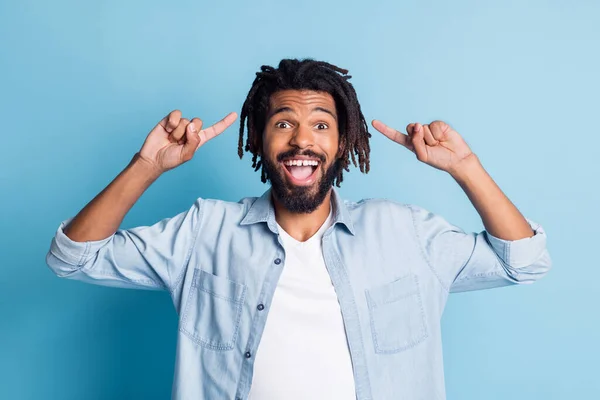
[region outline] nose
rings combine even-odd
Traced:
[[[312,130],[310,128],[303,125],[299,125],[294,131],[291,138],[289,143],[291,146],[303,149],[311,147],[314,143],[314,139]]]

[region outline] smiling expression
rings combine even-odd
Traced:
[[[277,199],[283,203],[290,211],[303,212],[310,212],[319,206],[331,188],[334,179],[340,169],[338,160],[340,153],[340,145],[335,101],[329,93],[304,90],[285,90],[274,93],[270,99],[270,104],[263,135],[263,161]]]

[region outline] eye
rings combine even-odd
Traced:
[[[280,121],[275,124],[276,127],[280,129],[285,129],[290,127],[290,125],[289,123],[284,121]]]
[[[318,130],[323,130],[328,128],[328,125],[324,123],[318,123],[316,126]]]

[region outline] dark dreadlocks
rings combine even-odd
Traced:
[[[332,96],[335,102],[338,119],[338,128],[342,149],[340,161],[342,167],[334,182],[338,188],[343,180],[343,170],[349,171],[350,157],[353,164],[357,166],[356,157],[361,172],[368,173],[370,166],[369,158],[370,150],[369,142],[370,134],[359,104],[355,90],[349,80],[351,76],[347,75],[348,71],[331,64],[310,59],[301,60],[293,59],[284,59],[279,64],[278,68],[263,65],[257,75],[248,94],[241,111],[238,151],[239,157],[243,157],[244,150],[253,154],[252,165],[256,171],[261,168],[261,179],[264,184],[269,179],[262,162],[263,133],[271,95],[281,90],[306,90],[326,92]],[[246,120],[248,135],[244,148],[244,124]]]

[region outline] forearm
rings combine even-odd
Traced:
[[[492,235],[505,240],[516,240],[533,236],[534,233],[522,214],[501,190],[483,167],[476,155],[472,154],[461,162],[455,169],[449,171],[451,175],[463,189],[482,219],[485,229]]]
[[[137,153],[132,159],[130,163],[111,183],[80,211],[74,219],[65,227],[64,232],[71,240],[79,242],[100,240],[108,237],[116,232],[127,213],[144,192],[161,174],[147,162],[141,159]]]

